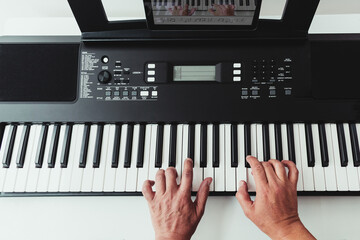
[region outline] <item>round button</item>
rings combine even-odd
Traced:
[[[103,71],[99,73],[98,77],[98,81],[101,83],[105,84],[110,82],[112,77],[110,73],[111,72],[105,71]]]
[[[106,64],[109,62],[109,57],[105,56],[102,57],[102,61],[105,65]]]

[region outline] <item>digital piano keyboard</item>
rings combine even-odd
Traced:
[[[310,35],[305,38],[220,38],[216,39],[186,38],[179,39],[147,38],[99,39],[82,39],[74,37],[50,38],[0,38],[0,191],[3,196],[141,195],[142,184],[147,179],[153,179],[159,168],[175,167],[181,179],[183,161],[190,156],[194,161],[194,177],[192,189],[195,194],[202,180],[212,176],[211,195],[235,195],[240,180],[248,181],[250,194],[255,194],[254,179],[244,157],[252,155],[263,161],[273,159],[294,161],[299,170],[298,195],[360,195],[360,97],[357,86],[360,46],[360,36],[355,34]]]

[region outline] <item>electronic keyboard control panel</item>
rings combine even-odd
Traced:
[[[305,64],[295,64],[299,62],[304,62],[299,51],[288,51],[286,46],[271,47],[254,44],[240,46],[221,46],[205,47],[198,43],[169,43],[153,43],[146,48],[137,43],[117,45],[110,43],[105,44],[87,43],[82,45],[80,56],[80,99],[94,99],[100,101],[156,101],[171,88],[177,88],[179,94],[187,94],[196,90],[196,94],[212,93],[216,96],[229,87],[235,91],[227,93],[240,100],[250,100],[269,99],[273,100],[293,97],[297,82],[302,78],[302,74],[310,71]],[[177,45],[176,49],[170,45]]]

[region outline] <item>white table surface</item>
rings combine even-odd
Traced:
[[[142,197],[27,197],[25,198],[0,198],[0,239],[9,240],[35,239],[40,240],[79,240],[116,239],[120,240],[141,239],[153,239],[153,230],[151,224],[146,202]],[[33,0],[0,0],[0,35],[79,35],[80,33],[65,0],[49,0],[45,1]],[[335,197],[323,196],[321,197],[299,197],[299,214],[304,223],[308,228],[318,239],[335,240],[360,240],[359,226],[360,218],[360,197]],[[222,240],[249,239],[269,239],[256,228],[244,215],[235,197],[209,197],[205,214],[195,234],[193,239]],[[310,30],[311,33],[360,33],[360,1],[356,0],[339,1],[331,0],[323,0]],[[270,15],[276,13],[270,7],[263,13]],[[127,17],[139,17],[139,12],[133,11]]]

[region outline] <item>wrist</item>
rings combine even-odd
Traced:
[[[164,233],[162,234],[156,234],[155,237],[156,240],[190,240],[191,238],[191,237],[180,234],[172,233]]]
[[[279,229],[275,235],[275,237],[271,237],[272,239],[281,240],[288,240],[299,239],[308,240],[315,239],[311,234],[305,227],[301,221],[299,220],[292,222]]]

